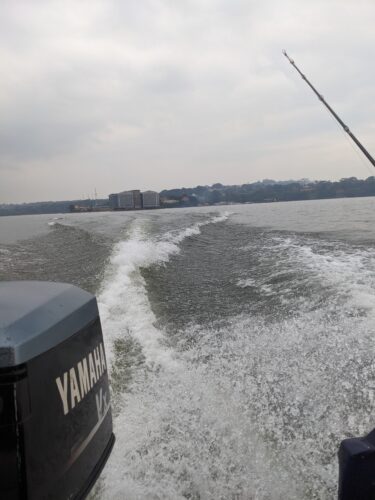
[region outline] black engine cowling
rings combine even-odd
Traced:
[[[41,282],[2,282],[0,286],[0,499],[52,499],[56,500],[84,498],[94,484],[110,453],[114,443],[106,359],[97,304],[94,296],[72,285]]]

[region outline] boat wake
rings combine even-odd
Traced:
[[[180,243],[185,239],[195,235],[199,235],[203,226],[222,222],[228,219],[229,213],[223,213],[183,229],[170,231],[158,238],[150,238],[146,230],[145,221],[133,221],[127,235],[127,239],[116,244],[111,259],[104,285],[98,299],[109,360],[113,359],[113,345],[115,340],[129,337],[141,346],[143,355],[147,363],[155,363],[167,367],[176,363],[173,353],[163,345],[163,333],[154,326],[156,319],[152,311],[145,288],[145,283],[140,270],[155,265],[162,265],[168,262],[171,256],[180,253]]]
[[[151,234],[147,220],[132,220],[125,240],[115,245],[99,300],[100,310],[112,368],[111,375],[117,444],[102,477],[100,499],[211,499],[244,498],[300,500],[306,498],[326,499],[335,496],[337,480],[337,448],[340,441],[351,434],[361,435],[373,427],[372,412],[375,403],[373,362],[372,357],[375,284],[375,254],[372,248],[298,234],[244,230],[242,225],[227,224],[224,231],[214,224],[224,222],[229,216],[225,214],[156,236]],[[193,313],[202,300],[211,311],[219,298],[223,311],[209,316]],[[223,308],[237,301],[241,305],[228,316]],[[186,315],[181,323],[172,319],[179,311]],[[217,280],[207,283],[206,267]],[[152,308],[159,300],[161,304],[156,318]],[[179,303],[179,297],[188,302],[187,308]],[[218,267],[209,268],[212,258]],[[219,296],[216,283],[222,288]],[[227,261],[230,253],[233,263]]]

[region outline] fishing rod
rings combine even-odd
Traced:
[[[375,167],[375,160],[367,150],[350,130],[349,128],[341,119],[331,107],[325,100],[323,96],[319,93],[307,78],[300,70],[295,63],[293,59],[290,58],[285,50],[282,50],[283,53],[290,63],[296,70],[309,86],[317,96],[319,99],[326,107],[342,127],[345,132],[346,132],[359,148],[362,152],[367,158],[369,160],[373,167]]]

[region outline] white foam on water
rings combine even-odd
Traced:
[[[242,316],[231,318],[227,324],[208,327],[192,325],[188,331],[181,332],[181,346],[175,353],[180,365],[169,371],[159,369],[146,377],[143,384],[125,395],[125,410],[116,418],[117,443],[104,475],[104,499],[224,499],[228,498],[274,500],[328,499],[335,496],[337,484],[337,450],[340,440],[351,435],[362,435],[375,425],[373,384],[375,379],[375,367],[373,360],[374,339],[365,318],[346,317],[338,324],[330,319],[326,311],[317,311],[272,325],[259,318]],[[193,336],[198,342],[188,350],[184,350],[184,339]]]
[[[167,262],[171,255],[178,252],[178,247],[169,241],[159,242],[148,241],[137,227],[131,233],[128,240],[118,243],[111,258],[110,269],[107,278],[107,282],[98,299],[99,308],[103,325],[103,331],[107,346],[108,356],[110,362],[113,354],[111,349],[113,341],[117,338],[125,338],[129,336],[140,344],[148,362],[155,362],[166,366],[173,361],[171,353],[160,345],[162,338],[162,333],[154,326],[155,318],[150,306],[144,285],[144,280],[140,273],[140,268],[149,266],[153,264]]]
[[[274,293],[272,285],[259,283],[260,282],[253,278],[248,278],[244,279],[241,279],[236,282],[236,286],[240,288],[258,288],[259,291],[265,295],[271,295]]]
[[[67,225],[61,222],[56,222],[59,220],[63,220],[63,218],[61,217],[56,217],[51,221],[47,223],[49,227],[58,226],[64,227]]]
[[[272,473],[277,463],[276,453],[257,430],[258,425],[249,405],[246,377],[250,377],[249,368],[251,350],[248,341],[240,345],[239,337],[234,338],[232,331],[206,331],[192,325],[190,332],[200,336],[202,342],[193,350],[176,352],[181,366],[171,372],[160,370],[147,377],[143,386],[125,395],[125,411],[116,418],[117,442],[104,475],[105,488],[102,494],[102,499],[168,499],[199,498],[203,499],[248,498],[300,498],[299,488],[290,483],[290,473],[287,466],[277,465],[277,474]],[[226,337],[224,344],[215,342],[215,335]],[[243,356],[241,366],[238,362],[238,349]],[[241,332],[241,318],[234,318]],[[248,337],[247,324],[242,332]],[[236,353],[232,367],[230,357]]]
[[[345,310],[356,314],[362,311],[375,318],[375,249],[360,247],[351,247],[342,243],[323,250],[316,244],[299,244],[289,238],[285,243],[288,247],[290,260],[301,265],[304,269],[311,270],[322,282],[336,290],[336,300],[345,301]]]
[[[180,230],[168,232],[161,238],[151,239],[142,228],[142,222],[134,221],[127,239],[118,243],[114,249],[105,281],[98,299],[104,335],[106,341],[109,361],[113,356],[112,346],[115,339],[129,336],[140,344],[147,362],[154,363],[166,366],[175,364],[173,353],[162,345],[163,339],[163,333],[154,326],[156,319],[151,309],[144,283],[140,270],[156,264],[162,265],[168,262],[169,258],[180,251],[179,245],[185,238],[200,234],[200,228],[208,224],[221,222],[227,219],[230,214],[224,213]]]
[[[375,318],[375,250],[367,247],[354,247],[341,242],[329,242],[299,235],[297,236],[273,237],[265,249],[265,261],[268,267],[257,277],[244,277],[237,281],[236,285],[241,288],[252,287],[260,292],[270,295],[277,293],[281,301],[288,301],[297,288],[303,284],[307,287],[311,286],[313,282],[319,282],[323,287],[330,288],[332,292],[330,299],[332,307],[338,305],[344,308],[346,313],[357,314],[364,313]],[[292,284],[292,288],[288,288],[283,281],[281,286],[275,286],[272,282],[284,277],[289,273],[297,273],[300,269],[300,275],[295,277]],[[254,244],[241,247],[242,251],[254,251]],[[268,263],[274,259],[276,264],[270,267]]]
[[[220,215],[218,215],[201,222],[198,222],[193,225],[186,228],[182,230],[171,231],[167,233],[164,238],[168,241],[172,242],[177,244],[183,241],[185,238],[200,234],[200,228],[209,224],[213,224],[223,222],[227,220],[230,216],[230,212],[224,212]]]
[[[252,278],[248,278],[246,279],[241,279],[237,281],[236,285],[241,288],[245,288],[258,286],[257,285],[257,280],[256,280]]]
[[[240,315],[210,326],[192,325],[184,331],[174,333],[178,343],[173,348],[166,346],[164,333],[155,327],[155,318],[151,310],[140,269],[147,266],[166,263],[172,255],[179,252],[179,244],[184,238],[199,234],[201,223],[181,231],[168,233],[161,239],[149,240],[137,225],[125,241],[116,245],[105,286],[100,296],[100,307],[107,344],[122,335],[129,335],[141,345],[147,367],[136,384],[122,394],[122,409],[114,420],[117,443],[103,475],[100,496],[102,500],[185,499],[294,500],[311,499],[324,500],[336,496],[337,480],[337,447],[342,439],[351,435],[363,435],[375,426],[375,367],[373,356],[375,346],[373,309],[375,269],[375,253],[365,249],[349,249],[339,245],[326,252],[306,240],[280,239],[274,243],[274,251],[279,256],[283,246],[286,251],[280,258],[295,269],[310,270],[312,276],[333,289],[332,303],[324,303],[314,311],[297,311],[294,317],[273,323],[266,317]],[[252,286],[256,278],[247,278],[236,283],[241,287]],[[269,284],[260,283],[264,293],[270,293]],[[274,272],[280,276],[285,272],[279,269]]]

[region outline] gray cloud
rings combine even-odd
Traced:
[[[239,0],[148,0],[34,1],[2,1],[0,23],[0,202],[45,199],[75,198],[96,188],[102,196],[114,190],[138,187],[160,189],[167,187],[217,182],[240,183],[267,177],[282,179],[293,177],[336,178],[350,175],[365,176],[370,174],[319,102],[281,55],[281,48],[287,48],[306,73],[369,148],[375,152],[375,108],[374,71],[372,67],[375,12],[372,1],[336,0],[293,0],[260,2]]]

